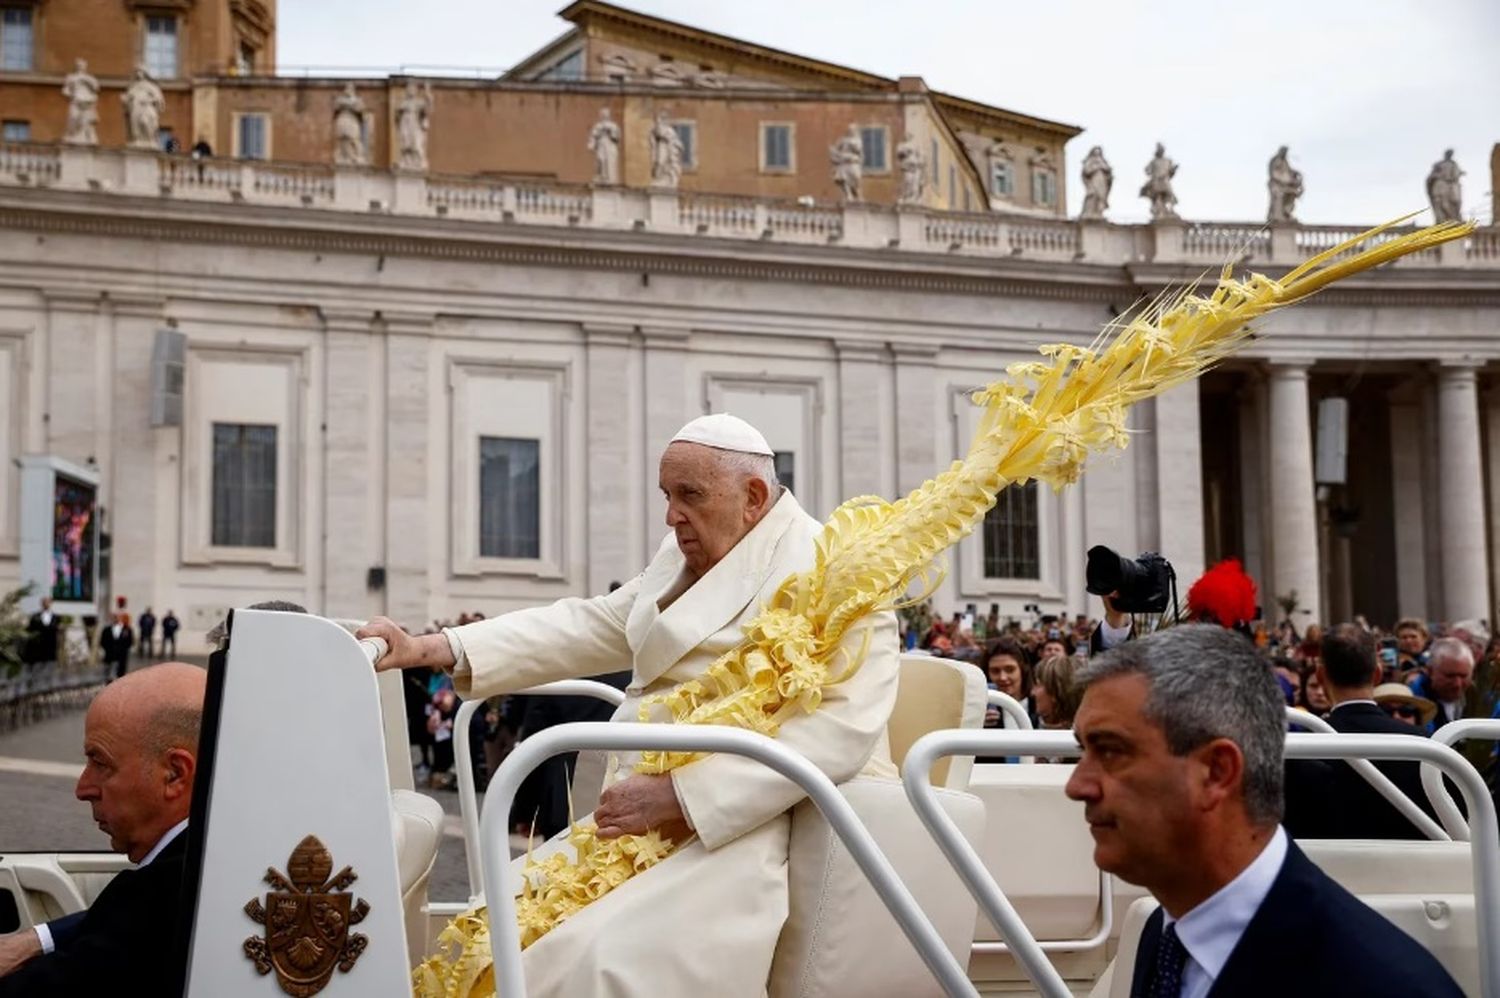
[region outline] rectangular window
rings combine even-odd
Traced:
[[[1039,579],[1038,487],[1034,479],[1023,486],[1010,486],[999,494],[996,505],[986,514],[982,529],[984,576],[995,579]]]
[[[145,20],[145,33],[143,51],[143,58],[148,73],[156,80],[173,79],[178,76],[178,22],[175,16],[147,16]]]
[[[30,7],[0,7],[0,71],[30,71],[33,67],[33,38],[32,11]]]
[[[0,126],[0,141],[9,142],[30,142],[30,126],[28,121],[12,120],[5,120]]]
[[[792,126],[788,124],[764,124],[762,128],[762,170],[792,170]]]
[[[940,175],[939,145],[937,139],[932,139],[930,144],[931,146],[931,153],[929,161],[931,172],[930,176],[933,178],[934,187],[939,181]]]
[[[480,510],[480,557],[536,559],[540,557],[540,440],[480,436],[479,502]]]
[[[773,456],[776,476],[781,485],[795,495],[795,451],[775,451]]]
[[[1034,171],[1032,175],[1032,198],[1034,203],[1041,205],[1050,205],[1055,203],[1056,193],[1056,183],[1055,176],[1050,170],[1040,169]]]
[[[1011,164],[1003,161],[996,161],[991,164],[991,175],[992,193],[998,196],[1010,196],[1014,191],[1014,182]]]
[[[948,168],[948,202],[950,207],[955,207],[957,203],[957,180],[956,165],[950,164]]]
[[[268,137],[269,127],[268,116],[261,114],[243,114],[238,119],[237,137],[238,141],[237,154],[240,159],[262,160],[268,158]]]
[[[275,548],[276,539],[277,427],[272,425],[216,423],[213,427],[212,494],[212,545],[226,547]]]
[[[536,78],[542,81],[559,81],[582,80],[584,73],[583,51],[580,49],[569,54],[539,74]]]
[[[677,133],[682,144],[682,168],[689,170],[697,167],[696,153],[696,123],[689,121],[672,122],[672,127]]]
[[[863,150],[863,170],[884,171],[888,169],[886,143],[887,132],[884,126],[862,127],[860,131]]]

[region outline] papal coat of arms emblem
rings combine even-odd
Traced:
[[[257,923],[265,926],[265,935],[246,938],[243,949],[262,976],[275,969],[279,985],[286,994],[301,998],[317,994],[327,985],[335,968],[348,973],[368,944],[366,935],[348,932],[350,927],[362,921],[369,911],[368,902],[343,892],[358,878],[348,865],[332,877],[332,854],[316,836],[308,835],[292,850],[285,875],[275,869],[268,869],[264,878],[274,889],[266,894],[263,906],[260,898],[251,898],[243,910]]]

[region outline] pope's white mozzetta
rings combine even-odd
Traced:
[[[696,418],[689,422],[672,438],[672,442],[692,442],[727,451],[747,453],[771,457],[775,454],[762,434],[746,421],[727,413],[716,413]]]

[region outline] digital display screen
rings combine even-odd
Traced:
[[[54,600],[91,603],[95,601],[95,570],[97,554],[96,505],[96,487],[59,475],[55,478],[54,497],[51,595]]]

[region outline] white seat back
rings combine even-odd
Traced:
[[[772,997],[858,994],[940,995],[940,987],[814,804],[805,800],[793,810],[789,865],[789,914],[778,943],[769,984]],[[916,816],[899,782],[855,778],[839,788],[960,963],[967,962],[977,905]],[[891,756],[898,768],[913,741],[932,730],[983,726],[986,687],[981,672],[972,665],[928,656],[902,655],[898,693],[888,728]],[[963,791],[972,765],[969,759],[942,760],[933,767],[932,777],[942,805],[972,844],[983,834],[984,810],[978,801]]]
[[[891,757],[899,769],[910,746],[922,735],[935,730],[982,727],[985,713],[987,688],[983,673],[975,665],[926,655],[903,654],[900,659],[898,695],[888,726]],[[934,786],[961,789],[967,786],[973,761],[971,756],[940,759],[932,768],[931,779]]]
[[[267,930],[246,912],[247,901],[271,909],[266,896],[281,889],[265,882],[268,869],[304,883],[319,870],[289,861],[307,836],[315,836],[328,853],[332,872],[349,867],[355,879],[316,889],[312,893],[347,894],[369,905],[366,914],[347,931],[365,937],[366,945],[348,971],[334,969],[323,996],[409,996],[410,990],[405,925],[391,815],[391,798],[377,684],[369,661],[355,640],[332,622],[310,615],[241,610],[233,614],[228,655],[211,665],[200,756],[204,764],[190,828],[188,884],[196,883],[187,993],[191,998],[239,994],[276,985],[263,979],[246,953],[246,940],[265,940]]]
[[[812,802],[805,800],[793,810],[789,859],[789,912],[776,949],[769,986],[770,998],[811,998],[861,994],[916,996],[943,994],[939,985],[846,849]],[[856,777],[839,788],[961,965],[967,961],[977,905],[905,799],[903,784],[892,781]],[[940,804],[972,844],[983,834],[984,810],[976,798],[958,790],[937,789]]]

